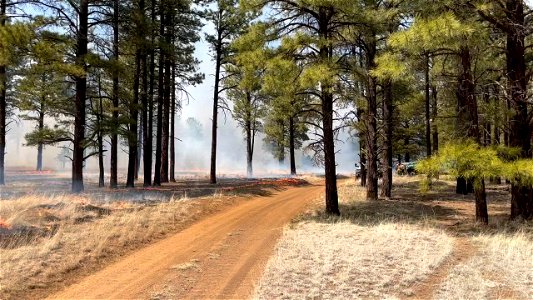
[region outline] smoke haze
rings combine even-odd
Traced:
[[[209,169],[211,141],[211,124],[213,85],[214,79],[213,74],[214,66],[208,52],[208,47],[204,40],[197,44],[196,56],[201,61],[200,70],[207,75],[203,84],[187,89],[190,94],[189,100],[183,101],[182,108],[176,120],[176,172],[194,171],[207,174]],[[230,113],[220,113],[219,126],[218,170],[220,174],[229,174],[242,176],[246,175],[246,147],[242,130],[232,118]],[[37,153],[36,147],[24,147],[25,142],[24,135],[33,129],[34,124],[20,120],[11,124],[7,136],[7,146],[6,165],[7,169],[17,167],[35,168]],[[277,174],[289,173],[288,156],[285,165],[280,166],[278,161],[267,151],[263,142],[263,135],[259,134],[256,138],[254,157],[254,173],[258,176],[267,176]],[[337,158],[338,172],[352,172],[354,164],[358,159],[358,144],[345,131],[338,136],[341,141],[337,143]],[[49,146],[44,149],[43,162],[45,169],[62,170],[62,164],[58,159],[62,150],[58,147]],[[309,158],[310,153],[304,154],[300,149],[297,153],[297,167],[299,171],[322,173],[322,168],[313,166]],[[124,147],[119,153],[119,169],[125,169],[127,162],[126,152]],[[97,160],[94,156],[86,164],[87,172],[97,171]],[[198,121],[200,128],[191,128],[187,121],[190,117]],[[106,155],[105,161],[107,175],[109,164],[109,159]],[[70,162],[67,162],[65,171],[70,171]]]

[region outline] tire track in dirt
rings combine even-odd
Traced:
[[[432,299],[434,293],[446,278],[453,268],[458,265],[465,262],[476,254],[478,250],[476,246],[472,244],[472,243],[468,237],[457,237],[454,244],[454,248],[452,252],[439,267],[424,280],[421,282],[413,286],[413,294],[405,298],[410,299]]]
[[[306,210],[321,193],[323,189],[322,184],[304,187],[292,188],[269,197],[259,197],[202,220],[179,233],[136,252],[48,298],[51,299],[108,299],[187,298],[191,299],[220,298],[240,299],[249,297],[257,280],[261,275],[268,259],[272,253],[275,245],[282,232],[282,228],[297,215]],[[175,267],[192,262],[199,265],[188,270],[180,270]]]

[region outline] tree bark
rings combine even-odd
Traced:
[[[365,140],[367,144],[366,147],[367,153],[367,194],[366,196],[367,200],[378,200],[378,177],[377,162],[378,158],[377,139],[377,79],[369,74],[368,79],[368,94],[367,98],[368,106],[366,112],[366,136]],[[371,41],[368,42],[367,57],[367,70],[370,72],[375,66],[375,59],[377,51],[377,46],[375,41],[375,37],[371,37]]]
[[[457,93],[458,105],[458,118],[457,125],[460,133],[467,132],[467,137],[473,139],[476,143],[481,144],[481,138],[479,126],[478,106],[475,91],[475,86],[474,77],[472,73],[472,61],[469,47],[462,46],[459,53],[463,73],[459,76]],[[475,197],[476,209],[476,220],[488,224],[488,220],[486,196],[484,178],[466,178],[466,194],[472,190],[472,184]],[[460,183],[458,179],[458,183],[457,191],[465,193],[464,188],[464,178]]]
[[[365,138],[366,134],[362,128],[358,129],[360,130],[358,134],[359,140],[359,151],[360,173],[360,183],[361,187],[366,187],[367,180],[366,171],[366,142]],[[364,121],[363,116],[367,115],[366,114],[362,108],[357,108],[357,118],[358,122],[360,122]]]
[[[439,149],[439,135],[437,122],[438,114],[438,93],[437,88],[436,86],[432,86],[432,127],[432,151],[433,153],[437,153]]]
[[[277,144],[278,150],[277,148],[278,154],[278,162],[280,167],[283,167],[285,163],[285,137],[286,139],[285,132],[285,124],[284,120],[279,119],[281,120],[278,120],[278,124],[280,127],[282,135],[280,140],[277,141],[278,146]]]
[[[143,123],[144,123],[142,110],[138,120],[137,141],[137,147],[135,165],[135,171],[134,178],[136,182],[139,178],[139,174],[141,166],[142,152],[144,141],[143,142],[144,137],[143,132],[144,132]],[[140,76],[142,76],[142,57],[141,59],[141,69],[139,75]],[[140,102],[142,105],[142,98]],[[139,92],[142,94],[142,91]]]
[[[334,130],[333,123],[334,101],[333,95],[331,91],[331,87],[323,83],[321,89],[321,102],[322,109],[324,158],[325,170],[325,181],[326,189],[325,193],[326,213],[332,215],[340,215],[338,200],[337,182],[336,171]],[[328,40],[330,34],[328,10],[324,7],[320,7],[318,16],[319,30],[319,35],[322,40]],[[330,45],[322,45],[319,50],[320,59],[322,63],[328,63],[332,56],[332,50]]]
[[[247,177],[249,178],[253,177],[253,152],[252,139],[252,135],[251,122],[247,120],[246,130],[246,134],[247,154]]]
[[[97,79],[98,79],[98,96],[99,101],[98,106],[98,111],[99,112],[95,113],[96,117],[97,140],[98,154],[99,176],[99,188],[105,187],[105,181],[104,158],[104,143],[103,145],[104,134],[102,125],[104,116],[103,101],[102,88],[101,79],[101,75],[98,75]]]
[[[297,174],[295,158],[295,127],[294,120],[294,116],[289,119],[289,145],[290,165],[290,171],[292,176],[298,175]]]
[[[210,184],[217,184],[216,170],[217,154],[217,141],[218,119],[219,97],[219,88],[221,65],[221,44],[222,42],[219,33],[217,43],[215,63],[215,78],[214,87],[212,119],[212,128],[211,151],[210,174]]]
[[[172,45],[173,17],[172,13],[173,11],[170,7],[166,9],[166,15],[164,25],[166,29],[164,34],[165,40],[165,44],[167,51],[165,57],[164,94],[162,128],[162,135],[161,178],[161,182],[165,183],[169,182],[169,134],[171,91],[171,73],[172,61],[170,48]]]
[[[172,64],[172,74],[171,97],[171,111],[170,134],[170,182],[176,182],[175,175],[175,130],[176,105],[176,89],[175,85],[176,75],[176,71],[174,61]]]
[[[247,155],[247,177],[249,178],[253,177],[253,161],[254,141],[254,137],[255,133],[254,132],[255,120],[252,119],[252,114],[251,109],[248,109],[245,123],[246,139],[247,151],[246,149]],[[246,97],[247,105],[250,108],[252,105],[252,99],[250,93],[246,93]]]
[[[143,53],[141,60],[142,69],[141,92],[142,114],[142,123],[143,141],[142,145],[143,151],[143,186],[146,187],[151,185],[151,168],[152,146],[152,141],[150,136],[150,132],[152,129],[151,118],[150,113],[151,109],[149,107],[151,104],[148,99],[148,67],[147,54]]]
[[[6,65],[0,65],[0,185],[5,185],[5,165],[6,131],[7,100],[6,93],[7,88]],[[7,0],[0,0],[0,27],[4,27],[6,23]]]
[[[506,54],[508,87],[509,91],[511,108],[514,113],[510,119],[510,126],[509,145],[512,147],[519,147],[521,150],[521,158],[531,158],[532,154],[531,147],[531,120],[528,110],[528,86],[527,69],[525,57],[525,28],[527,27],[525,22],[524,3],[520,0],[506,0],[506,12],[507,18],[511,23],[511,28],[507,33]],[[511,189],[511,218],[533,219],[533,186],[520,186],[513,182]]]
[[[135,183],[135,176],[137,159],[138,139],[138,116],[139,108],[138,110],[139,99],[140,75],[141,65],[140,67],[141,59],[141,54],[138,48],[135,55],[135,73],[134,75],[133,98],[132,102],[129,107],[130,111],[130,119],[128,139],[128,162],[127,181],[126,186],[132,188],[134,187]]]
[[[118,71],[115,67],[113,71],[112,86],[112,102],[113,106],[112,117],[112,123],[113,127],[111,131],[110,176],[110,188],[116,188],[118,184],[118,138],[119,116],[119,77]],[[119,62],[119,0],[114,0],[113,3],[114,7],[113,12],[113,58],[115,62]]]
[[[144,157],[143,153],[147,130],[146,131],[147,123],[147,64],[146,39],[148,34],[146,30],[145,17],[146,17],[145,12],[145,0],[140,0],[138,13],[143,17],[139,24],[140,45],[138,45],[139,57],[139,66],[138,81],[139,81],[138,85],[140,97],[140,108],[141,112],[139,120],[140,127],[138,131],[137,150],[135,170],[135,180],[138,180],[142,160],[144,164]]]
[[[42,142],[38,143],[37,156],[37,163],[36,170],[38,171],[42,171],[43,169],[43,150],[44,146]],[[44,128],[44,110],[45,100],[41,99],[39,115],[38,127],[41,132]]]
[[[147,103],[148,109],[148,123],[145,129],[146,131],[146,137],[144,141],[144,180],[143,184],[145,187],[152,185],[152,180],[151,176],[152,172],[153,154],[153,126],[154,122],[153,118],[154,96],[155,72],[155,40],[156,30],[152,29],[150,45],[151,45],[150,52],[149,79],[149,87]],[[155,9],[156,5],[156,1],[152,0],[150,9],[151,11],[151,24],[155,26],[156,20],[156,13]],[[145,75],[142,79],[146,79]]]
[[[102,134],[98,134],[97,142],[98,144],[98,151],[99,171],[99,187],[105,187],[105,179],[104,160],[104,155],[103,138]]]
[[[406,162],[410,162],[411,160],[410,152],[408,148],[407,148],[410,144],[410,139],[407,135],[404,139],[404,145],[407,149],[406,148],[406,152],[404,156],[404,161]],[[406,127],[409,128],[409,127],[410,126]]]
[[[428,158],[432,155],[431,140],[431,128],[430,105],[431,101],[430,94],[430,58],[429,54],[425,54],[425,93],[425,126],[426,148],[426,154]]]
[[[382,197],[391,198],[392,194],[392,188],[393,172],[392,173],[393,150],[393,103],[392,82],[389,81],[384,84],[383,118],[384,120],[383,128],[384,132],[383,145],[383,152],[382,167],[385,168],[383,175],[381,194]]]
[[[86,106],[87,84],[87,80],[85,75],[78,75],[74,77],[76,91],[75,102],[75,110],[73,151],[72,170],[72,193],[79,193],[84,190],[83,175],[85,140]],[[80,0],[78,19],[77,45],[76,48],[76,65],[87,72],[87,66],[85,61],[88,50],[88,28],[89,4],[89,0]]]
[[[488,224],[488,214],[486,196],[485,183],[483,179],[478,179],[474,184],[474,190],[476,205],[476,221],[484,224]]]
[[[161,163],[162,141],[163,119],[164,85],[164,79],[165,53],[161,47],[160,49],[159,59],[158,80],[158,87],[157,110],[156,139],[155,167],[154,173],[154,177],[153,186],[161,186]],[[159,32],[159,36],[163,37],[165,32],[164,21],[165,15],[163,10],[161,9],[160,15],[161,21]]]

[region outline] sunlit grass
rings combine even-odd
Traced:
[[[51,283],[63,280],[64,274],[88,264],[95,264],[103,258],[112,257],[129,249],[162,236],[197,217],[200,209],[197,200],[175,200],[151,205],[120,202],[104,205],[95,205],[89,198],[66,196],[49,197],[35,196],[26,196],[19,199],[0,202],[0,217],[7,225],[3,232],[0,251],[0,298],[16,295],[18,291],[47,286]],[[208,199],[214,208],[222,202],[221,198]]]

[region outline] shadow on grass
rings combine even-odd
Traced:
[[[474,236],[482,234],[511,234],[517,232],[524,232],[533,236],[533,222],[515,221],[509,221],[510,205],[510,197],[508,188],[504,185],[487,185],[487,197],[489,205],[489,225],[480,224],[475,222],[475,204],[473,195],[459,195],[455,193],[455,183],[451,181],[438,181],[433,183],[432,190],[427,193],[420,193],[420,178],[412,178],[408,181],[402,181],[395,183],[393,191],[393,198],[389,200],[368,201],[362,200],[366,192],[360,187],[352,184],[340,189],[340,198],[346,200],[339,204],[341,213],[340,217],[327,215],[323,210],[317,211],[313,214],[302,217],[301,221],[312,221],[323,223],[350,222],[362,226],[373,226],[385,223],[393,223],[410,224],[423,227],[429,227],[444,230],[453,236]]]
[[[321,211],[309,217],[309,220],[325,223],[347,221],[364,226],[372,226],[384,223],[391,223],[426,224],[438,221],[454,219],[456,216],[461,214],[458,210],[437,205],[435,206],[427,204],[408,201],[380,200],[378,201],[355,201],[349,204],[340,204],[341,216],[330,216]]]

